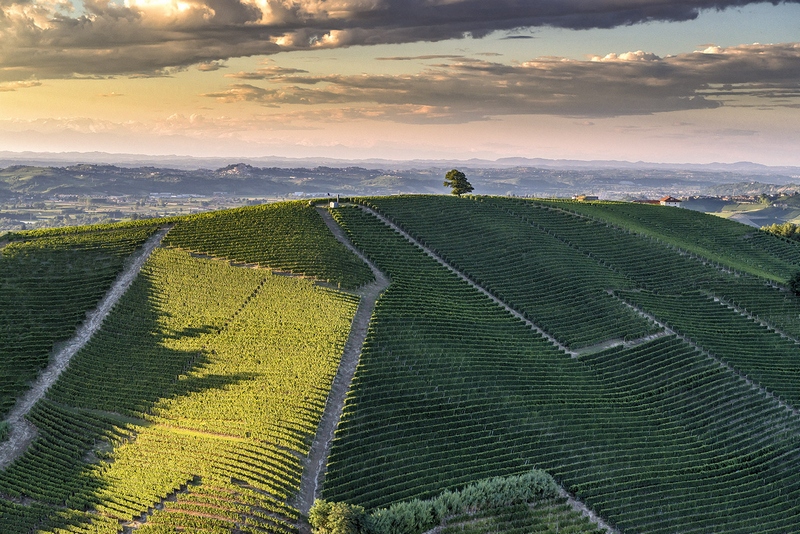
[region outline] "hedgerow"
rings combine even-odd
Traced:
[[[419,534],[444,523],[449,519],[460,515],[521,504],[531,505],[557,496],[559,491],[558,484],[546,473],[536,469],[523,474],[491,478],[478,481],[456,491],[446,491],[429,500],[414,500],[397,503],[388,508],[375,510],[368,515],[362,507],[317,499],[309,514],[309,519],[315,534]]]

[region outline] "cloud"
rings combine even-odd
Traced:
[[[577,29],[606,28],[656,21],[679,21],[695,19],[701,11],[743,6],[760,0],[684,0],[676,3],[659,0],[548,0],[531,1],[507,0],[285,0],[63,0],[0,0],[0,81],[88,76],[131,75],[168,75],[171,69],[199,65],[199,69],[218,69],[227,58],[272,54],[284,51],[443,40],[468,36],[483,37],[494,31],[509,31],[546,26]],[[771,0],[772,4],[796,2],[800,0]],[[529,37],[511,34],[510,38]]]
[[[229,73],[224,75],[224,77],[246,80],[255,80],[278,79],[291,75],[307,73],[308,71],[302,69],[292,68],[286,68],[275,66],[268,66],[270,67],[261,68],[253,72],[247,72],[241,71],[237,73]]]
[[[465,59],[428,67],[417,73],[390,76],[378,75],[293,75],[276,80],[267,88],[246,84],[231,85],[227,90],[204,95],[226,103],[251,102],[274,107],[289,105],[347,105],[361,110],[361,117],[408,122],[470,122],[505,115],[554,115],[586,118],[649,114],[681,110],[710,109],[754,99],[773,106],[793,106],[800,100],[800,43],[770,45],[748,45],[662,57],[640,51],[597,56],[583,62],[553,56],[518,64],[504,64],[485,60]]]
[[[387,61],[405,61],[422,60],[445,59],[461,59],[465,56],[457,55],[420,55],[418,56],[403,56],[383,57],[379,57],[375,58],[376,60]]]
[[[216,71],[222,69],[227,68],[222,61],[212,61],[210,62],[203,62],[196,66],[199,71],[206,72]]]
[[[18,81],[7,83],[0,84],[0,92],[12,92],[17,90],[22,89],[41,86],[43,84],[36,80],[29,80],[27,81]]]

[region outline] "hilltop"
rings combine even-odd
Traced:
[[[792,532],[800,529],[800,381],[800,299],[786,288],[800,264],[800,244],[728,220],[683,209],[630,203],[417,195],[348,198],[337,208],[297,200],[165,219],[7,234],[0,258],[0,408],[7,423],[0,428],[0,530],[7,532],[305,532],[313,499],[326,500],[314,510],[348,517],[350,532],[422,533],[436,527],[441,532]],[[118,297],[89,341],[67,355],[85,315],[115,291]],[[55,383],[23,414],[18,400],[45,374]],[[115,290],[124,274],[134,278],[128,290]]]

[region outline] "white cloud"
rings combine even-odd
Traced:
[[[43,84],[37,80],[30,80],[26,81],[18,81],[0,84],[0,92],[12,92],[17,90],[22,89],[41,86]]]

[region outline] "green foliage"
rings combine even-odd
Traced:
[[[316,210],[304,201],[277,203],[201,214],[181,219],[165,239],[166,244],[238,262],[251,263],[279,271],[287,271],[328,281],[346,288],[354,288],[373,281],[372,272],[360,259],[335,239]]]
[[[324,528],[417,532],[438,524],[447,532],[540,532],[545,521],[559,531],[591,531],[566,513],[563,500],[543,495],[533,508],[510,497],[518,487],[503,479],[490,489],[483,477],[524,473],[533,465],[545,470],[622,532],[797,532],[800,513],[799,417],[776,402],[774,395],[797,407],[800,349],[772,329],[800,338],[800,301],[779,285],[794,276],[800,253],[793,243],[731,223],[672,208],[442,196],[368,200],[467,274],[573,348],[655,332],[622,302],[644,309],[679,333],[569,357],[372,217],[350,206],[335,212],[357,245],[391,277],[392,284],[378,301],[331,455],[323,491],[326,499],[348,502]],[[188,219],[173,244],[193,250],[157,250],[92,342],[82,350],[50,393],[28,416],[40,432],[29,452],[0,475],[0,494],[34,503],[26,507],[0,498],[0,532],[116,532],[121,524],[158,504],[141,532],[296,532],[299,513],[287,503],[297,491],[300,475],[357,302],[355,298],[301,280],[196,257],[198,252],[249,262],[256,257],[321,264],[331,261],[324,253],[310,259],[314,230],[292,244],[260,227],[272,217],[285,234],[315,218],[313,212],[263,209]],[[76,245],[84,236],[57,253],[59,240],[44,238],[9,244],[2,254],[47,274],[24,284],[19,277],[0,278],[0,294],[12,286],[22,296],[52,278],[67,296],[90,269],[84,257],[110,257],[99,231],[96,244]],[[36,314],[59,301],[50,293],[38,295]],[[7,299],[0,311],[16,312],[16,297]],[[236,225],[259,238],[236,236]],[[61,274],[77,268],[71,286]],[[740,315],[741,307],[758,320]]]
[[[235,267],[226,262],[198,258],[176,249],[157,249],[92,341],[79,352],[43,402],[30,415],[40,434],[29,452],[0,475],[0,493],[32,499],[48,506],[39,518],[54,526],[40,529],[51,533],[68,522],[85,531],[103,528],[109,520],[117,532],[120,521],[132,520],[164,500],[168,501],[148,518],[146,531],[193,530],[267,532],[286,534],[295,532],[299,513],[286,502],[297,492],[302,469],[300,458],[308,453],[357,305],[357,297],[315,285],[312,280],[270,275],[268,271]],[[0,531],[11,531],[4,515],[0,520]],[[69,520],[58,514],[75,511]]]
[[[794,240],[800,240],[800,226],[789,222],[780,224],[774,223],[771,225],[761,227],[762,231],[782,237]]]
[[[775,238],[764,232],[754,232],[752,228],[737,222],[694,211],[667,207],[620,202],[585,203],[569,201],[536,201],[537,204],[576,213],[605,224],[613,224],[623,231],[635,233],[655,239],[664,244],[672,246],[742,272],[779,282],[787,280],[795,270],[795,265],[800,264],[800,247]]]
[[[800,271],[797,271],[790,279],[788,285],[793,294],[800,296]]]
[[[633,339],[657,332],[657,328],[608,294],[608,288],[628,288],[631,282],[596,260],[570,246],[546,229],[530,224],[494,203],[439,196],[410,197],[394,196],[366,200],[370,205],[393,219],[401,226],[489,290],[570,348],[578,348],[616,338]]]
[[[309,521],[315,534],[357,534],[365,531],[365,525],[366,515],[363,507],[337,502],[329,502],[318,498],[314,503],[309,512]]]
[[[2,238],[12,241],[23,241],[47,237],[52,238],[57,237],[99,232],[103,232],[111,230],[123,230],[127,229],[131,230],[139,228],[147,227],[151,228],[173,222],[175,218],[155,218],[106,224],[75,226],[19,231],[6,233]]]
[[[592,534],[602,534],[607,531],[592,524],[590,520],[575,511],[562,499],[541,500],[534,506],[519,504],[484,510],[474,513],[463,514],[449,519],[444,527],[438,531],[442,534],[543,534],[564,533],[577,534],[581,533]]]
[[[432,499],[423,501],[418,499],[393,504],[387,509],[376,510],[370,514],[369,531],[374,534],[419,534],[445,522],[450,517],[471,512],[525,503],[531,504],[543,499],[555,497],[558,493],[558,485],[546,472],[533,470],[525,474],[491,478],[478,481],[458,491],[446,491]]]
[[[419,534],[443,523],[450,517],[482,510],[505,507],[517,504],[532,504],[558,495],[558,485],[546,472],[533,470],[523,474],[483,479],[456,491],[444,491],[433,499],[425,500],[416,499],[393,504],[388,508],[375,510],[367,516],[363,507],[339,502],[316,500],[310,511],[309,518],[314,534]]]
[[[464,173],[456,169],[452,169],[446,173],[443,184],[444,186],[452,189],[452,194],[459,196],[473,191],[474,189],[467,179]]]

